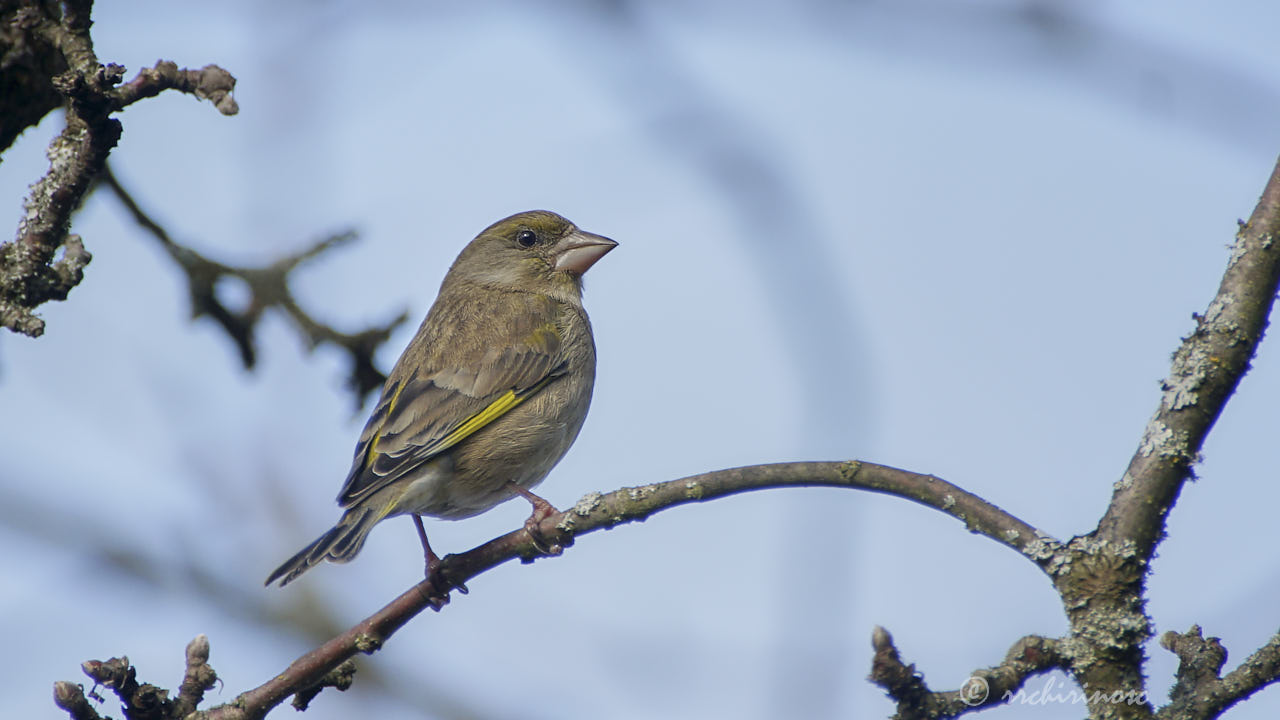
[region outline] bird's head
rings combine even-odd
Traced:
[[[548,211],[536,210],[516,214],[494,223],[483,231],[462,251],[448,274],[446,282],[464,282],[492,287],[537,292],[576,302],[581,296],[581,276],[597,261],[616,246],[616,242],[608,238],[581,230],[564,217]]]

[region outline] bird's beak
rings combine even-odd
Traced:
[[[565,237],[557,244],[555,255],[555,269],[581,276],[596,262],[611,250],[616,247],[618,243],[608,238],[580,230],[576,230]]]

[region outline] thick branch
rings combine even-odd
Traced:
[[[969,529],[1031,556],[1027,551],[1046,537],[1036,529],[970,493],[935,477],[862,462],[812,462],[754,466],[716,471],[667,482],[584,496],[574,507],[544,519],[539,527],[545,537],[559,537],[569,546],[573,537],[643,519],[661,510],[753,490],[788,487],[821,486],[863,489],[899,496],[938,509],[965,522]],[[261,686],[240,695],[232,703],[210,709],[202,716],[212,720],[242,720],[261,717],[289,696],[319,683],[328,673],[355,654],[376,652],[397,629],[428,607],[440,608],[440,599],[475,576],[517,557],[530,561],[543,553],[523,528],[463,553],[445,557],[439,575],[447,579],[448,587],[439,588],[424,580],[360,623],[295,661],[283,672]]]
[[[0,6],[0,152],[6,151],[23,131],[38,124],[43,117],[61,105],[64,100],[53,86],[52,78],[67,70],[66,60],[41,32],[35,32],[47,19],[41,10],[17,3],[3,2]]]
[[[1189,476],[1206,436],[1245,372],[1263,335],[1280,279],[1280,166],[1278,162],[1249,221],[1240,226],[1220,288],[1203,315],[1196,315],[1197,327],[1176,351],[1159,407],[1146,427],[1139,447],[1115,491],[1110,504],[1097,529],[1101,538],[1118,545],[1131,540],[1141,557],[1149,560],[1164,530],[1164,518]]]

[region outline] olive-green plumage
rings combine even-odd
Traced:
[[[595,349],[589,321],[581,302],[582,274],[617,243],[582,231],[558,214],[535,210],[506,218],[488,227],[462,251],[444,279],[435,303],[389,376],[374,411],[359,439],[351,468],[337,500],[346,511],[336,526],[277,568],[265,582],[285,584],[323,560],[345,562],[356,556],[373,526],[386,517],[411,513],[449,519],[470,518],[514,496],[517,487],[528,489],[539,483],[572,445],[587,414],[595,375]]]

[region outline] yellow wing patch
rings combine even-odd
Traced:
[[[486,426],[519,404],[543,387],[551,379],[549,376],[524,392],[518,393],[514,390],[508,390],[482,410],[474,415],[436,443],[432,454],[442,452],[452,447]]]
[[[421,448],[418,452],[431,456],[445,451],[461,442],[497,419],[536,393],[557,376],[549,375],[534,385],[522,391],[508,390],[445,436]],[[378,456],[377,445],[381,435],[375,435],[366,457],[365,468],[371,467]],[[391,403],[393,409],[399,395],[398,390]]]

